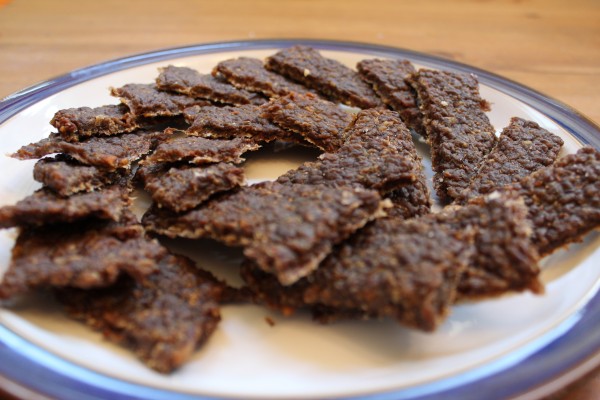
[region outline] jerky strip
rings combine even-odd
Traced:
[[[139,280],[123,278],[110,288],[89,290],[67,289],[57,291],[57,297],[64,305],[70,315],[97,330],[102,332],[106,339],[131,349],[138,358],[151,368],[162,373],[170,373],[187,361],[198,347],[202,345],[214,331],[220,319],[218,300],[224,287],[210,274],[197,268],[192,261],[182,256],[167,255],[157,260],[158,271]]]
[[[470,181],[477,172],[483,160],[496,144],[495,131],[484,112],[489,105],[480,97],[477,78],[472,75],[430,70],[421,70],[411,77],[411,82],[417,91],[423,116],[423,122],[431,148],[432,167],[435,173],[434,180],[434,187],[441,201],[448,202],[458,197],[461,191],[468,187]]]
[[[497,144],[485,159],[476,175],[472,179],[468,188],[461,192],[456,201],[459,205],[470,199],[516,182],[539,169],[554,163],[563,144],[563,139],[549,132],[534,122],[513,117],[508,127],[504,128]]]
[[[396,218],[407,219],[428,214],[431,210],[432,205],[429,188],[426,182],[426,178],[422,165],[418,172],[416,172],[416,179],[414,183],[403,186],[390,192],[385,196],[392,202],[392,207],[386,210],[388,216]]]
[[[155,209],[144,215],[143,222],[148,229],[172,237],[178,236],[192,238],[209,237],[223,242],[228,245],[243,246],[245,255],[266,271],[274,273],[282,284],[288,285],[313,271],[331,250],[332,246],[343,240],[371,219],[381,214],[381,206],[376,192],[357,189],[337,189],[318,186],[300,185],[282,185],[272,182],[242,188],[237,193],[207,201],[204,206],[181,215],[174,215]]]
[[[368,84],[363,81],[355,71],[336,60],[323,57],[319,52],[310,47],[298,45],[283,50],[267,58],[265,67],[290,79],[317,91],[330,100],[348,105],[366,109],[380,106],[381,102]]]
[[[170,65],[159,69],[160,73],[156,80],[157,87],[162,90],[170,91],[180,93],[195,98],[207,99],[215,102],[232,105],[257,104],[255,105],[263,104],[267,101],[264,97],[233,86],[222,79],[217,78],[209,74],[201,74],[196,70],[186,67],[178,67]]]

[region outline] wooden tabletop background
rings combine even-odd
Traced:
[[[356,41],[387,45],[433,54],[488,70],[530,87],[566,104],[600,125],[600,0],[504,0],[416,1],[354,0],[332,1],[302,0],[280,1],[225,1],[157,0],[135,1],[0,0],[0,98],[26,87],[73,70],[111,59],[162,48],[220,41],[274,38],[312,38]],[[548,397],[553,400],[591,400],[600,398],[600,368]]]

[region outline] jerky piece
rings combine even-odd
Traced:
[[[399,118],[397,112],[386,110],[370,109],[361,111],[345,133],[346,140],[336,152],[323,154],[314,162],[306,162],[298,168],[288,172],[277,179],[278,183],[291,184],[321,184],[332,187],[351,186],[377,190],[381,193],[385,193],[402,186],[412,183],[422,171],[421,160],[417,153],[409,131]]]
[[[234,105],[255,104],[257,105],[266,103],[267,100],[261,96],[235,87],[223,80],[215,77],[209,74],[201,74],[196,70],[186,67],[178,67],[170,65],[159,69],[160,73],[156,80],[156,83],[159,89],[181,93],[194,98],[200,98],[226,104]]]
[[[583,147],[575,154],[568,155],[559,159],[551,166],[543,168],[524,178],[516,185],[522,195],[529,210],[528,218],[532,221],[533,228],[532,241],[543,257],[570,243],[578,241],[586,234],[600,225],[600,157],[600,152],[590,147]]]
[[[89,192],[116,181],[121,175],[115,172],[111,172],[99,169],[93,166],[88,166],[81,164],[67,156],[59,156],[52,158],[44,158],[40,160],[35,164],[33,173],[34,179],[61,196],[65,197],[80,192]]]
[[[52,153],[64,153],[84,164],[98,167],[106,170],[113,171],[119,168],[129,168],[132,162],[138,160],[151,151],[157,143],[165,139],[170,133],[138,131],[117,136],[103,137],[93,137],[83,142],[71,143],[62,140],[55,135],[22,147],[10,157],[21,159],[36,159]]]
[[[261,115],[263,111],[261,107],[253,105],[246,105],[237,107],[195,107],[186,110],[186,118],[191,124],[186,133],[190,135],[214,138],[229,138],[242,137],[251,138],[257,141],[263,141],[267,142],[279,139],[287,139],[290,135]]]
[[[0,298],[8,298],[16,294],[42,287],[72,287],[87,288],[107,286],[115,282],[122,272],[139,279],[155,270],[156,261],[166,254],[167,250],[156,241],[144,238],[143,230],[132,215],[126,214],[120,222],[91,221],[75,224],[63,224],[23,229],[17,238],[10,265],[0,283]]]
[[[396,189],[387,194],[387,198],[391,199],[392,207],[385,211],[389,217],[405,219],[426,215],[430,213],[432,204],[430,196],[430,191],[427,185],[422,165],[420,169],[416,174],[416,181],[412,184],[406,185]]]
[[[357,65],[357,69],[360,77],[372,86],[374,90],[384,103],[394,110],[398,112],[404,123],[411,129],[422,136],[426,135],[422,122],[422,115],[418,106],[417,96],[414,89],[409,85],[408,80],[409,76],[416,72],[412,63],[407,60],[398,60],[368,59],[360,61]]]
[[[120,98],[122,102],[128,106],[132,113],[136,116],[152,117],[161,116],[176,116],[182,114],[184,109],[195,105],[202,106],[210,105],[211,103],[202,99],[196,99],[188,96],[161,91],[160,92],[155,84],[127,84],[120,88],[111,88],[111,94]]]
[[[221,241],[228,245],[243,246],[245,255],[266,271],[274,273],[284,285],[289,285],[314,270],[335,244],[339,243],[370,220],[382,214],[378,193],[361,189],[335,188],[304,185],[281,185],[274,182],[266,182],[255,186],[244,187],[235,193],[210,200],[203,206],[181,215],[174,215],[155,208],[144,216],[143,222],[148,229],[172,237],[178,236],[191,238],[208,237]]]
[[[170,373],[187,361],[196,349],[202,345],[214,331],[220,319],[219,304],[223,285],[210,274],[197,268],[192,261],[182,256],[166,255],[159,259],[157,272],[135,281],[124,276],[112,287],[92,290],[66,289],[57,292],[57,297],[65,306],[70,315],[97,330],[101,331],[106,339],[129,348],[149,367],[163,373]]]
[[[483,160],[496,143],[495,131],[484,112],[488,105],[479,95],[478,82],[475,76],[441,71],[421,70],[412,76],[411,82],[417,91],[423,116],[423,122],[431,148],[432,167],[435,173],[434,180],[434,187],[441,201],[448,202],[458,197],[461,191],[468,187],[470,181],[477,172]]]
[[[265,67],[290,79],[317,91],[332,101],[339,102],[351,106],[362,108],[369,108],[381,106],[381,102],[369,85],[362,80],[356,72],[336,60],[323,57],[319,52],[310,47],[298,45],[283,50],[267,58]]]
[[[219,163],[205,167],[198,167],[186,166],[170,168],[165,174],[152,177],[145,176],[145,188],[151,195],[153,200],[160,206],[179,212],[185,211],[194,208],[216,193],[227,191],[242,185],[244,178],[244,170],[232,164],[224,163]]]
[[[0,208],[0,228],[7,228],[15,226],[41,225],[60,222],[71,222],[92,217],[93,218],[118,220],[123,212],[124,208],[129,205],[128,189],[118,184],[114,184],[100,191],[76,194],[66,198],[61,197],[46,189],[40,189],[33,194],[19,201],[14,205],[5,206]]]
[[[288,80],[282,76],[266,69],[261,59],[246,57],[238,57],[240,58],[226,60],[217,64],[212,73],[215,76],[222,78],[238,88],[261,93],[268,97],[272,97],[283,96],[292,92],[301,93],[308,93],[308,88]]]
[[[344,142],[344,132],[353,119],[353,115],[345,111],[335,104],[321,99],[310,93],[304,95],[293,93],[286,96],[273,99],[265,106],[263,115],[281,128],[299,134],[307,141],[328,152],[337,150]]]
[[[235,138],[230,140],[208,139],[201,137],[185,136],[183,137],[175,137],[158,145],[156,149],[145,161],[149,163],[186,161],[196,164],[202,164],[222,162],[242,163],[241,155],[248,151],[253,151],[259,149],[259,145],[243,138]]]
[[[543,167],[550,165],[555,161],[564,141],[559,137],[547,131],[534,122],[514,117],[502,133],[497,144],[485,159],[476,175],[472,179],[468,188],[461,192],[456,200],[459,204],[479,195],[489,193],[496,189],[513,183]]]

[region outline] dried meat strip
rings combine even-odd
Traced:
[[[362,79],[371,85],[373,89],[386,105],[399,113],[404,123],[411,129],[422,136],[426,136],[422,121],[422,115],[419,109],[417,96],[415,90],[410,86],[408,78],[417,71],[409,60],[379,59],[367,59],[360,61],[357,65],[357,70]]]
[[[320,93],[325,97],[333,101],[364,109],[382,106],[381,102],[370,86],[361,79],[357,72],[336,60],[323,57],[317,50],[307,46],[298,45],[283,50],[271,56],[266,59],[265,67],[290,79],[300,83]]]
[[[461,192],[456,201],[459,205],[474,197],[488,193],[496,189],[516,182],[539,169],[551,165],[555,161],[564,141],[559,137],[551,133],[534,122],[514,117],[502,132],[496,145],[485,159],[477,173],[472,179],[468,188]]]
[[[385,211],[389,217],[405,219],[426,215],[431,212],[432,203],[429,189],[422,166],[416,174],[416,179],[414,183],[403,186],[390,192],[385,196],[392,202],[392,206]]]
[[[381,215],[380,199],[376,192],[359,189],[340,188],[306,185],[282,185],[272,182],[242,188],[235,193],[208,201],[205,205],[184,214],[170,214],[155,208],[144,216],[143,223],[149,230],[172,237],[186,237],[190,238],[209,237],[233,246],[243,246],[245,255],[256,262],[259,267],[275,274],[284,285],[289,285],[314,270],[335,244],[339,243],[370,220]]]
[[[159,75],[156,80],[157,87],[162,90],[180,93],[195,98],[207,99],[215,102],[232,105],[236,105],[253,104],[258,105],[263,104],[267,101],[264,97],[242,89],[239,89],[223,80],[215,77],[209,74],[201,74],[197,71],[188,67],[179,67],[171,65],[159,69]]]
[[[193,354],[212,335],[220,320],[219,301],[224,288],[211,274],[196,267],[192,261],[182,256],[166,255],[157,260],[157,271],[141,279],[134,280],[123,277],[114,285],[108,288],[88,290],[74,289],[63,289],[56,292],[58,298],[71,316],[102,332],[106,339],[131,349],[135,355],[149,367],[162,373],[170,373],[186,362]]]
[[[265,68],[262,60],[255,58],[243,57],[226,60],[217,64],[213,70],[213,75],[222,78],[238,88],[261,93],[268,97],[272,97],[283,96],[292,92],[301,93],[306,93],[310,91],[306,87],[291,81],[278,74],[270,71]]]
[[[293,93],[282,97],[272,99],[264,108],[263,116],[281,128],[296,133],[310,143],[327,152],[335,151],[342,145],[345,139],[344,131],[353,120],[354,116],[333,103],[319,98],[313,94],[309,93],[304,95]]]
[[[489,105],[479,96],[478,80],[472,75],[422,69],[411,77],[411,83],[417,92],[423,117],[423,122],[431,148],[432,167],[434,171],[434,187],[438,196],[442,202],[449,202],[459,196],[461,191],[468,187],[470,181],[476,174],[483,160],[496,144],[495,130],[484,112]]]

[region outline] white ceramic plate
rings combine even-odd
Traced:
[[[600,345],[600,314],[600,297],[597,293],[600,282],[600,235],[592,233],[582,242],[543,260],[542,278],[547,288],[545,296],[519,294],[455,307],[449,319],[435,333],[427,334],[406,329],[393,322],[344,322],[325,327],[312,322],[307,314],[285,318],[256,306],[225,306],[222,311],[222,322],[211,339],[185,366],[170,375],[161,375],[144,366],[126,350],[103,340],[100,334],[66,317],[52,299],[38,294],[24,296],[0,309],[0,384],[32,394],[63,398],[166,398],[219,397],[242,398],[292,398],[363,397],[409,399],[466,399],[478,393],[492,399],[526,394],[535,397],[575,378],[597,363]],[[323,54],[353,66],[362,58],[408,58],[418,66],[474,73],[480,77],[482,96],[493,103],[489,118],[499,133],[513,115],[531,119],[565,140],[564,153],[572,153],[584,144],[600,147],[600,129],[568,107],[515,83],[468,66],[409,51],[366,44],[320,41],[252,41],[192,46],[133,56],[82,69],[15,94],[0,102],[0,151],[4,154],[47,136],[53,129],[48,122],[58,109],[81,106],[96,106],[118,102],[108,94],[108,88],[131,82],[152,82],[157,74],[157,67],[174,64],[209,72],[218,61],[239,56],[265,57],[284,47],[302,42],[321,50]],[[241,253],[207,241],[171,241],[164,242],[193,258],[202,266],[235,281]],[[13,203],[40,187],[32,178],[32,162],[0,157],[0,206]],[[313,155],[294,150],[276,154],[259,153],[248,157],[247,170],[250,180],[272,179]],[[0,273],[6,268],[17,231],[0,230]],[[419,143],[419,149],[427,159],[427,148]],[[276,321],[273,327],[265,321],[266,316]]]

